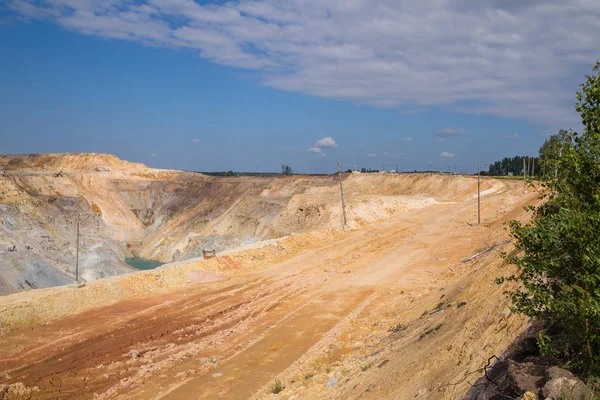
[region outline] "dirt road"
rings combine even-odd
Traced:
[[[283,262],[271,265],[259,272],[233,278],[227,281],[192,285],[165,293],[153,294],[59,319],[42,325],[19,328],[0,338],[0,383],[11,384],[22,382],[21,393],[26,398],[54,399],[113,398],[153,398],[182,399],[247,398],[304,355],[340,322],[364,308],[392,287],[411,289],[427,287],[433,279],[446,271],[448,262],[455,262],[498,240],[504,220],[532,198],[523,196],[517,182],[510,182],[484,197],[482,225],[476,227],[476,200],[470,198],[458,203],[445,203],[407,212],[391,219],[347,233],[330,243],[324,243],[319,248],[299,253]]]

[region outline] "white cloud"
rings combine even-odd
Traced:
[[[519,133],[514,133],[511,135],[505,135],[501,136],[502,139],[509,140],[516,140],[520,138],[521,137],[517,134]]]
[[[442,152],[441,154],[440,152],[440,157],[450,158],[454,158],[454,154],[449,152]]]
[[[333,148],[337,147],[337,144],[335,140],[331,137],[326,137],[317,141],[313,146],[315,148]]]
[[[402,110],[398,112],[402,115],[413,115],[428,112],[428,110],[426,109],[409,109],[407,110]]]
[[[49,20],[69,30],[112,39],[136,41],[144,45],[190,49],[213,63],[258,71],[262,84],[279,89],[380,107],[396,107],[408,115],[426,108],[527,119],[541,124],[567,126],[578,121],[572,106],[575,91],[582,75],[590,70],[600,50],[600,2],[588,0],[542,0],[534,2],[483,0],[428,1],[416,2],[409,0],[351,1],[329,0],[234,0],[210,4],[200,4],[192,0],[146,1],[114,0],[8,0],[7,5],[20,16]]]
[[[199,143],[200,141],[200,139],[196,138],[195,138],[190,141],[193,143]]]
[[[368,157],[376,157],[376,154],[374,153],[369,153],[365,155]]]
[[[409,136],[401,138],[399,139],[402,141],[404,141],[409,142],[413,140],[412,137],[407,137]]]
[[[470,136],[470,133],[461,128],[453,129],[455,128],[445,128],[440,131],[436,134],[436,138],[437,137],[443,141],[444,138],[455,137],[466,137]]]
[[[402,152],[396,154],[399,156],[406,156],[406,153]]]
[[[335,141],[332,137],[324,137],[326,138],[319,139],[313,146],[308,149],[309,152],[318,153],[323,157],[327,156],[326,155],[326,154],[323,150],[323,148],[333,148],[337,147],[337,143]]]
[[[149,155],[154,158],[157,156],[156,153],[150,153]]]

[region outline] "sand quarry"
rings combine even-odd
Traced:
[[[523,318],[510,313],[502,288],[493,279],[510,271],[499,253],[514,251],[504,221],[528,218],[523,207],[536,203],[536,193],[524,194],[522,181],[482,179],[482,222],[477,224],[477,177],[428,174],[343,174],[349,230],[343,231],[338,176],[248,177],[216,178],[194,173],[152,169],[107,155],[71,154],[61,155],[0,156],[0,168],[7,170],[0,183],[0,399],[218,399],[460,399],[481,375],[490,356],[500,356],[529,323]],[[85,287],[68,287],[74,278],[75,216],[79,213],[81,224],[80,268]],[[155,270],[135,272],[122,261],[134,255],[169,263]],[[202,249],[217,249],[218,258],[202,260]],[[278,394],[271,393],[276,380],[286,387]]]

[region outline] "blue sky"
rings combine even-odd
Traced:
[[[576,88],[599,55],[600,7],[596,2],[570,1],[523,6],[518,2],[459,0],[419,5],[397,1],[237,1],[212,3],[181,0],[135,2],[127,0],[9,0],[0,9],[0,151],[7,153],[70,152],[105,152],[155,167],[205,171],[278,171],[282,162],[291,165],[295,172],[333,172],[339,159],[344,168],[360,167],[409,170],[430,168],[473,172],[478,165],[516,154],[535,154],[546,136],[562,128],[580,127],[573,109]]]

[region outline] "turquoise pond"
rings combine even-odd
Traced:
[[[146,259],[137,257],[128,257],[123,261],[128,265],[139,270],[149,270],[165,264],[165,263],[159,261]]]

